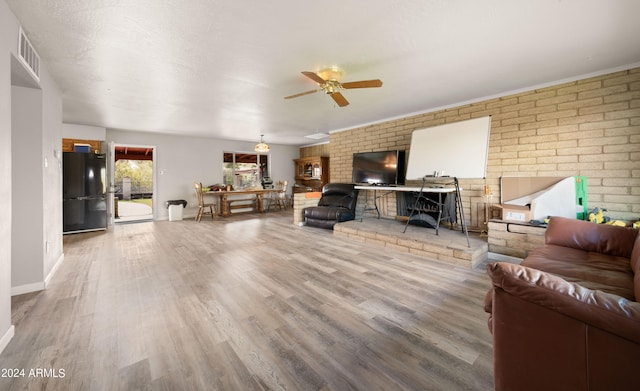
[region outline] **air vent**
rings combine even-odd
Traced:
[[[19,31],[18,52],[18,56],[19,58],[30,72],[35,79],[39,81],[39,69],[40,59],[38,55],[29,41],[25,33],[21,27]]]

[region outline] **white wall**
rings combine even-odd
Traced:
[[[107,129],[107,143],[112,141],[119,144],[155,146],[154,166],[156,175],[155,181],[154,215],[157,220],[168,219],[168,212],[165,206],[166,200],[185,199],[188,203],[187,209],[183,213],[187,216],[195,216],[197,202],[193,190],[193,182],[197,181],[206,184],[215,184],[223,182],[223,173],[222,166],[223,152],[252,152],[256,142],[233,141],[199,137],[192,137]],[[299,150],[298,146],[276,145],[270,145],[270,175],[275,180],[286,180],[290,183],[294,183],[294,170],[293,159],[299,158]]]
[[[46,71],[44,63],[40,64],[40,83],[33,80],[27,82],[30,88],[25,88],[22,65],[15,57],[18,39],[19,23],[4,1],[0,1],[0,196],[2,204],[0,224],[0,352],[14,335],[11,323],[11,295],[44,288],[63,258],[62,245],[62,197],[61,156],[62,100],[59,90]],[[15,75],[16,86],[11,86]]]
[[[12,251],[11,240],[12,203],[11,162],[12,153],[11,148],[11,74],[10,69],[11,57],[10,53],[15,52],[17,44],[18,23],[5,2],[0,0],[0,197],[3,207],[0,217],[0,353],[13,336],[13,327],[11,323],[11,255]]]
[[[41,89],[12,86],[12,150],[14,151],[12,160],[13,216],[20,216],[12,220],[12,295],[45,289],[47,280],[52,276],[55,267],[63,258],[61,223],[62,219],[61,196],[61,125],[62,109],[60,96],[54,85],[47,81],[48,76],[41,73]],[[13,66],[22,66],[14,61]]]
[[[55,268],[59,265],[63,258],[62,223],[63,216],[62,209],[62,120],[62,94],[47,72],[46,68],[42,66],[40,72],[40,82],[43,94],[43,104],[41,140],[41,167],[43,167],[43,175],[42,179],[44,196],[42,205],[43,221],[43,236],[40,243],[44,254],[42,268],[45,284],[50,280],[55,272]]]
[[[40,67],[40,89],[12,86],[12,160],[13,216],[19,217],[12,220],[12,294],[16,295],[44,289],[55,271],[55,267],[63,260],[62,235],[62,191],[61,148],[62,104],[58,89],[50,79],[45,69]],[[11,67],[22,67],[21,63],[14,61]]]
[[[42,142],[42,91],[37,89],[12,86],[12,96],[11,103],[12,115],[11,119],[12,139],[12,207],[13,211],[12,230],[12,259],[11,280],[12,288],[18,287],[22,290],[30,291],[43,289],[43,251],[40,245],[43,226],[43,177],[42,160],[39,156]]]

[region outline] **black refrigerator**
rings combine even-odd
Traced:
[[[106,167],[106,155],[99,154],[75,152],[64,152],[63,157],[63,233],[82,232],[86,231],[103,230],[107,229]]]

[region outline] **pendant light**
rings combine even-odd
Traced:
[[[264,153],[269,152],[270,148],[268,144],[264,143],[263,138],[264,135],[261,135],[260,143],[256,144],[255,148],[255,152],[259,152]]]

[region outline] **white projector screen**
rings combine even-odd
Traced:
[[[485,178],[487,161],[491,116],[441,125],[423,129],[415,130],[412,134],[407,170],[406,179],[420,179],[427,175],[433,175],[435,171],[442,171],[443,175],[460,178]]]

